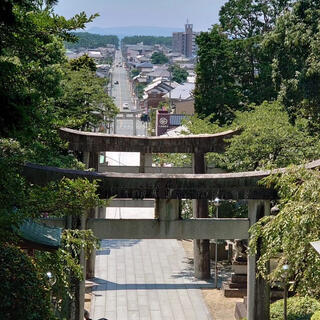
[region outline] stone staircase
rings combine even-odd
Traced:
[[[247,295],[247,264],[245,263],[233,263],[232,266],[232,270],[233,272],[230,280],[223,282],[222,286],[223,292],[225,297],[233,297],[242,298]]]

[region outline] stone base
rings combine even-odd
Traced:
[[[247,283],[247,275],[245,274],[238,274],[232,273],[231,276],[231,282],[238,283]]]
[[[224,281],[222,286],[223,292],[225,297],[233,297],[242,298],[247,295],[247,288],[232,288],[230,287],[230,283]]]
[[[247,264],[239,264],[233,263],[232,266],[232,271],[236,274],[245,274],[246,276],[247,272]]]
[[[245,301],[236,303],[235,312],[235,318],[236,320],[240,320],[246,318],[247,316],[247,300],[245,296],[244,298],[244,300]]]

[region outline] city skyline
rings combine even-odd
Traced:
[[[153,2],[146,0],[138,0],[134,1],[126,0],[119,0],[115,2],[99,0],[93,0],[89,3],[85,0],[60,0],[55,7],[55,12],[68,18],[84,10],[88,15],[99,12],[100,16],[87,26],[87,29],[98,27],[97,28],[137,27],[141,26],[177,28],[183,28],[188,19],[194,26],[194,31],[205,31],[218,21],[218,16],[220,8],[227,0],[199,0],[195,2],[192,0],[164,0],[160,2]]]

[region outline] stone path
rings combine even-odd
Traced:
[[[195,281],[193,277],[193,268],[185,254],[180,242],[176,240],[103,240],[101,249],[97,252],[96,265],[96,277],[93,281],[98,284],[93,291],[93,299],[91,309],[91,319],[96,320],[103,318],[110,320],[164,320],[168,319],[175,320],[207,320],[212,319],[203,299],[200,288],[206,288],[213,287],[212,283],[201,281]]]

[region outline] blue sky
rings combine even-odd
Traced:
[[[228,0],[60,0],[54,11],[68,18],[79,12],[84,11],[88,14],[99,12],[100,16],[92,23],[87,27],[109,27],[132,26],[149,26],[172,27],[183,27],[187,18],[194,26],[194,30],[199,31],[205,31],[213,24],[218,22],[218,15],[220,7]]]

